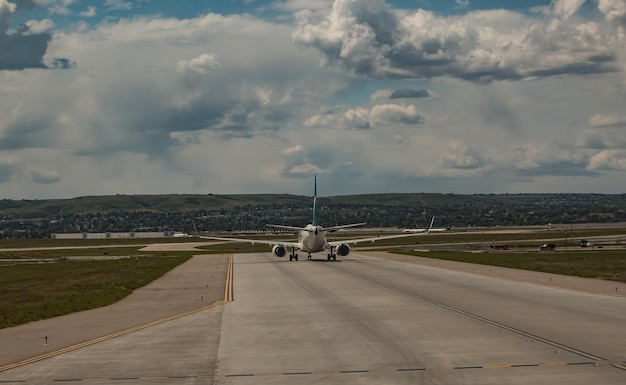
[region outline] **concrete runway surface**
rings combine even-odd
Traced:
[[[315,261],[290,262],[265,253],[236,255],[234,261],[234,301],[149,327],[41,361],[0,372],[0,384],[95,382],[105,384],[486,384],[626,384],[626,297],[565,289],[494,277],[354,254],[337,262]],[[115,313],[122,320],[125,313]]]

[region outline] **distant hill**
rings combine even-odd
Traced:
[[[169,194],[165,195],[133,195],[91,196],[68,199],[38,200],[0,200],[0,237],[46,237],[51,233],[132,231],[136,229],[169,230],[192,232],[194,223],[199,229],[211,231],[264,229],[267,224],[277,223],[296,226],[301,226],[311,221],[312,197],[281,194],[198,195]],[[436,216],[436,226],[466,227],[471,226],[497,226],[542,225],[549,223],[599,223],[626,222],[626,194],[476,194],[470,195],[426,193],[404,194],[397,193],[336,196],[318,198],[319,222],[327,226],[364,221],[370,227],[424,227],[432,216]]]
[[[293,204],[310,202],[310,198],[285,194],[262,194],[218,195],[210,194],[204,195],[165,194],[161,195],[123,195],[101,196],[89,196],[66,199],[34,200],[0,200],[0,216],[21,217],[44,217],[73,214],[78,215],[93,213],[132,212],[189,212],[199,210],[219,208],[230,208],[251,205],[278,204]]]
[[[68,199],[20,200],[0,200],[0,217],[31,217],[50,217],[60,215],[76,215],[118,212],[152,212],[159,213],[178,212],[182,213],[203,210],[240,208],[247,206],[291,206],[312,205],[312,197],[286,194],[234,194],[226,195],[208,194],[204,195],[196,194],[130,195],[120,194],[108,196],[87,196]],[[564,201],[562,202],[580,203],[600,200],[626,203],[626,195],[580,194],[475,194],[471,195],[428,193],[387,193],[383,194],[371,194],[318,197],[318,203],[329,205],[366,205],[425,207],[433,207],[445,205],[529,205],[533,206],[547,202]]]

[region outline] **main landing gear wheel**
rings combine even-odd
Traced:
[[[289,256],[291,262],[293,260],[298,261],[298,255],[296,254],[292,255]]]
[[[311,254],[308,254],[307,260],[311,261],[312,259],[312,258]]]
[[[327,254],[327,257],[328,261],[334,260],[335,262],[336,260],[336,254]]]

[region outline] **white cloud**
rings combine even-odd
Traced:
[[[336,65],[357,75],[380,79],[397,78],[431,78],[445,76],[480,82],[496,80],[515,80],[563,75],[576,75],[617,71],[615,54],[618,46],[613,36],[602,33],[594,22],[562,21],[555,19],[535,19],[520,13],[504,10],[475,11],[461,16],[444,17],[425,10],[395,12],[382,0],[359,2],[336,0],[332,11],[324,17],[315,14],[301,13],[298,18],[298,28],[293,34],[294,41],[301,46],[315,48],[321,53],[325,63]],[[578,3],[557,2],[558,10],[566,15],[573,11]]]
[[[78,14],[81,16],[86,17],[94,17],[96,14],[96,8],[93,6],[89,6],[86,10]]]
[[[470,4],[470,1],[468,0],[455,0],[456,9],[457,8],[468,8]]]
[[[0,0],[0,17],[2,17],[11,14],[15,12],[17,7],[15,3],[8,0]]]
[[[416,107],[413,105],[381,104],[373,107],[370,113],[369,120],[375,125],[379,125],[389,123],[400,123],[410,125],[420,124],[424,122],[424,115],[418,112]]]
[[[24,23],[28,30],[22,34],[24,35],[39,34],[50,32],[54,26],[53,20],[48,19],[44,19],[40,20],[29,20]]]
[[[304,148],[300,145],[295,145],[288,148],[283,149],[282,152],[283,155],[290,155],[299,154],[303,152],[304,150]]]
[[[325,172],[324,170],[319,167],[315,165],[309,164],[305,164],[303,165],[299,165],[291,168],[289,171],[290,174],[305,174],[309,175],[316,174],[321,174]]]
[[[177,64],[176,68],[176,72],[193,72],[199,74],[204,74],[211,70],[215,70],[220,68],[220,64],[215,54],[206,53],[190,60],[180,60]]]
[[[621,124],[626,94],[622,73],[605,72],[622,69],[624,51],[616,45],[614,24],[602,19],[586,19],[586,12],[538,15],[499,10],[473,12],[447,17],[427,11],[394,11],[381,1],[335,2],[333,11],[299,11],[298,18],[312,23],[295,27],[285,22],[272,22],[247,15],[206,15],[180,20],[171,17],[131,15],[120,19],[105,19],[83,29],[59,23],[44,57],[45,64],[64,57],[77,64],[69,71],[0,71],[0,182],[4,197],[63,197],[93,194],[186,192],[193,193],[286,192],[310,195],[310,184],[301,183],[312,173],[322,174],[327,195],[375,192],[502,192],[571,191],[623,192],[620,152],[626,145]],[[290,37],[295,28],[298,42],[307,41],[318,50],[300,49]],[[338,56],[322,56],[331,65],[319,66],[319,52],[338,52]]]
[[[370,114],[369,109],[361,107],[336,106],[323,112],[314,114],[306,118],[304,125],[305,127],[314,128],[322,128],[341,129],[350,128],[367,129],[372,127],[369,120]]]
[[[626,115],[612,114],[596,114],[590,118],[589,123],[589,127],[626,127]]]
[[[623,0],[599,0],[598,5],[599,10],[605,15],[606,20],[618,28],[620,35],[621,39],[626,39],[626,2]]]
[[[354,106],[336,106],[321,113],[314,114],[308,117],[305,121],[305,127],[318,128],[349,129],[347,128],[367,129],[397,124],[406,125],[418,125],[424,122],[424,115],[418,111],[414,105],[388,104],[377,104],[369,108]]]
[[[591,170],[611,170],[626,171],[626,150],[616,149],[609,150],[604,150],[593,156],[590,160],[588,168]]]
[[[570,17],[579,10],[582,5],[587,1],[585,0],[552,0],[552,9],[554,14],[558,17],[564,18],[566,19]]]
[[[105,0],[104,5],[107,9],[112,10],[130,10],[133,8],[133,4],[129,1],[121,0]]]
[[[64,15],[69,15],[71,12],[69,6],[75,3],[75,0],[34,0],[39,5],[44,6],[48,6],[48,10],[50,13]]]
[[[477,153],[464,143],[457,141],[451,141],[448,145],[446,152],[442,153],[439,158],[439,167],[444,169],[463,170],[460,172],[466,172],[470,170],[474,170],[479,168],[484,164]]]

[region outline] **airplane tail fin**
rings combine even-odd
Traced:
[[[426,233],[430,233],[431,229],[433,228],[433,224],[435,219],[435,216],[433,216],[431,220],[431,222],[429,226],[426,230]]]
[[[314,188],[313,207],[313,213],[312,224],[313,226],[317,226],[317,210],[316,201],[317,195],[316,178],[316,174],[314,177]]]

